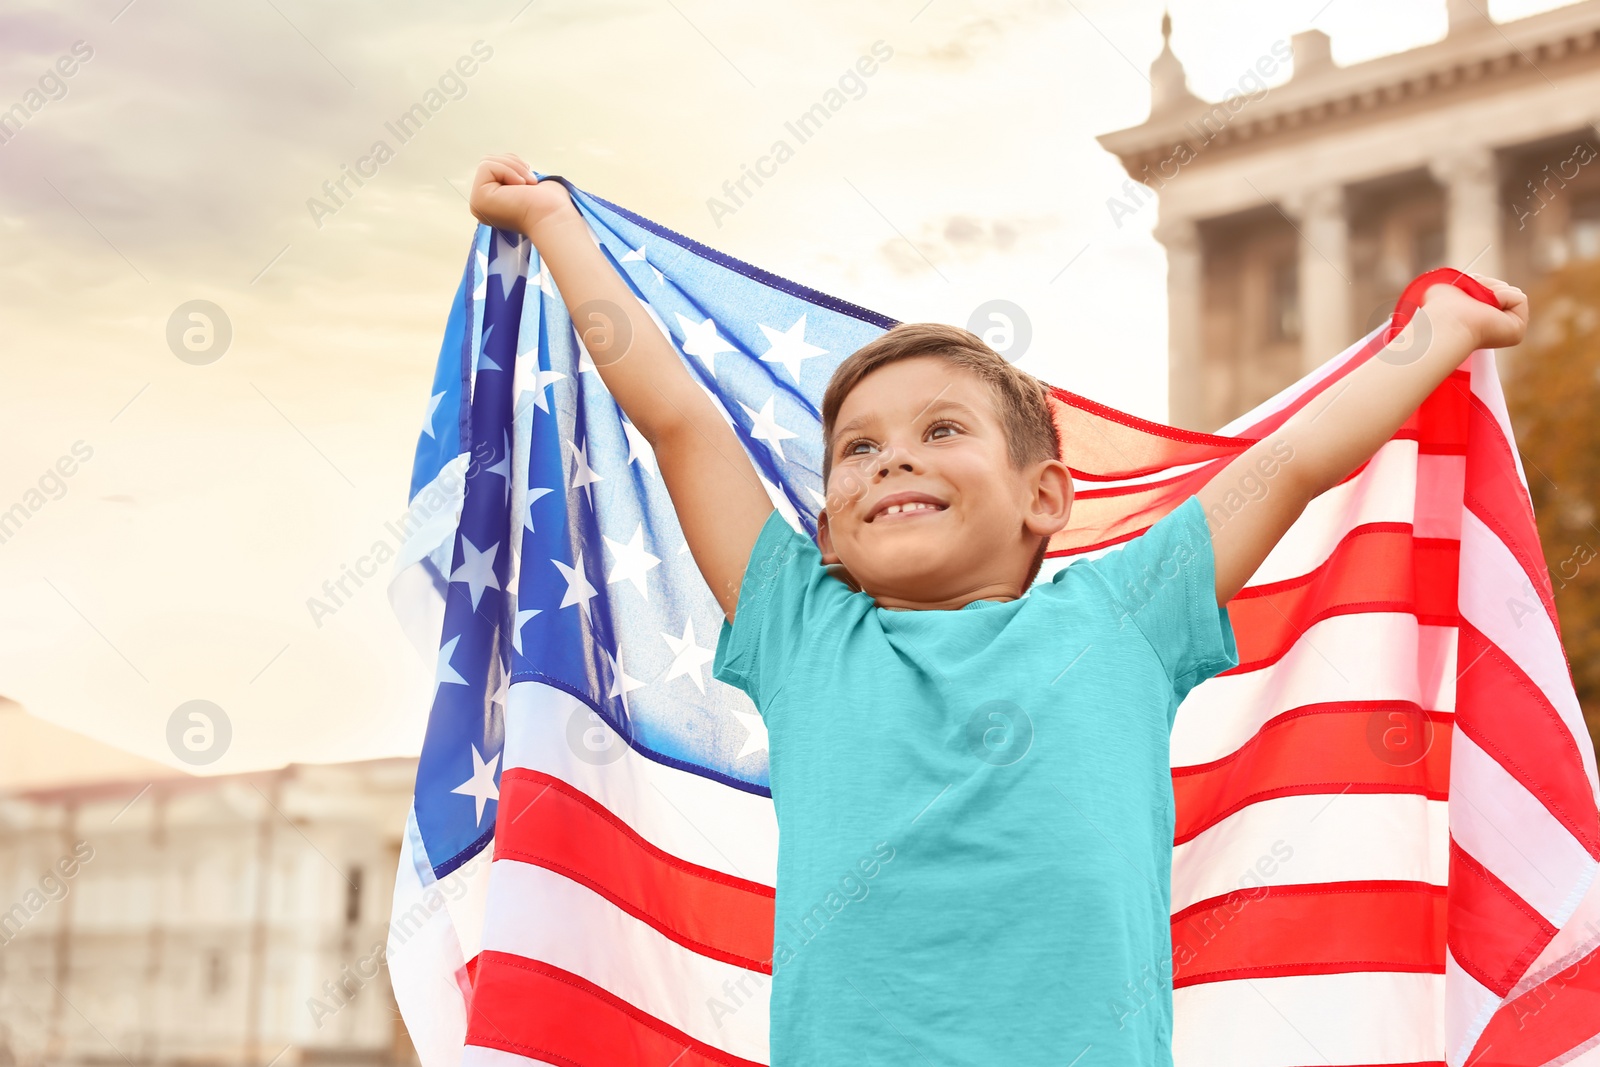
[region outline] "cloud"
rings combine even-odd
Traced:
[[[1061,221],[1053,216],[1032,218],[1016,217],[982,218],[967,214],[953,214],[940,219],[926,221],[916,231],[906,234],[911,244],[897,236],[880,243],[879,252],[898,274],[912,275],[927,272],[929,260],[938,265],[956,260],[969,262],[991,254],[1005,254],[1020,250],[1024,233],[1029,236],[1028,245],[1059,227]]]

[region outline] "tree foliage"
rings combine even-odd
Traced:
[[[1558,612],[1563,643],[1592,742],[1600,744],[1600,539],[1596,503],[1600,498],[1600,262],[1589,261],[1556,271],[1530,289],[1530,334],[1504,365],[1506,399],[1528,484]]]

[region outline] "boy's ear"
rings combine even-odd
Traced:
[[[839,558],[833,550],[828,524],[828,516],[825,508],[817,514],[817,539],[823,566],[839,563]]]
[[[821,563],[825,570],[842,582],[853,591],[858,592],[862,591],[860,584],[854,578],[833,549],[826,510],[818,512],[817,521],[817,535],[818,547],[821,554]]]
[[[1025,519],[1025,527],[1034,535],[1053,535],[1067,525],[1074,497],[1073,485],[1070,470],[1061,460],[1048,460],[1041,463],[1028,514]]]

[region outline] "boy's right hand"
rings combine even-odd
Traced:
[[[470,210],[481,223],[531,236],[535,228],[548,220],[570,212],[577,218],[568,190],[558,181],[536,181],[529,165],[513,154],[486,156],[477,168],[469,201]]]

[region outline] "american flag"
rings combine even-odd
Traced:
[[[765,1065],[777,832],[769,787],[765,729],[748,696],[709,677],[722,612],[692,561],[649,445],[610,398],[529,240],[480,226],[452,307],[415,457],[405,546],[389,591],[399,618],[434,670],[433,697],[399,869],[387,957],[398,1004],[424,1064]],[[1600,1064],[1600,831],[1595,760],[1563,654],[1552,593],[1491,352],[1476,352],[1366,465],[1313,502],[1229,607],[1241,663],[1194,689],[1179,709],[1170,742],[1177,820],[1172,875],[1174,1058],[1177,1065]],[[833,366],[895,321],[729,257],[566,183],[597,244],[737,432],[783,518],[808,535],[822,506],[820,400]],[[1382,328],[1215,435],[1171,429],[1054,388],[1052,403],[1079,492],[1038,579],[1138,535],[1216,475],[1231,459],[1384,345]],[[1102,1010],[1138,1011],[1159,984],[1115,990]]]

